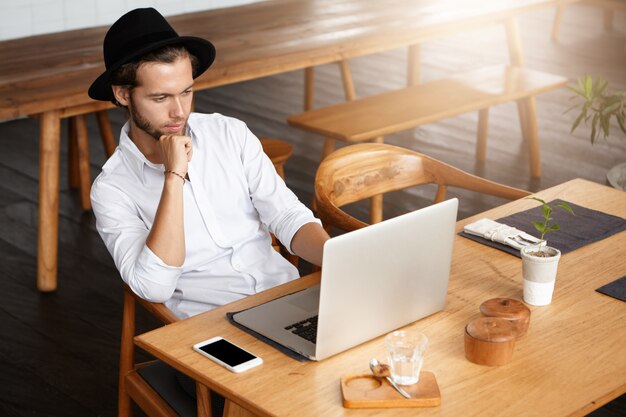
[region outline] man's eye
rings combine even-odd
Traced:
[[[190,89],[189,90],[185,90],[182,94],[184,96],[191,94],[194,91]]]
[[[154,100],[154,101],[159,103],[165,101],[165,97],[163,96],[159,97],[155,97]]]

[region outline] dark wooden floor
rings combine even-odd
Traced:
[[[36,264],[38,169],[38,123],[30,119],[0,122],[0,292],[4,301],[0,305],[0,416],[112,416],[116,415],[117,375],[122,293],[120,280],[111,260],[95,230],[93,214],[80,211],[76,192],[67,188],[66,142],[62,147],[59,243],[59,290],[50,294],[40,294],[35,288]],[[538,102],[543,178],[530,180],[526,145],[522,143],[515,105],[504,104],[491,112],[488,160],[482,167],[474,163],[476,114],[469,114],[387,138],[388,142],[416,149],[471,172],[507,184],[536,191],[576,177],[604,183],[606,170],[626,159],[626,140],[615,132],[610,139],[591,146],[584,128],[572,135],[568,132],[575,115],[563,113],[569,106],[571,93],[564,89],[540,96]],[[314,174],[321,148],[321,139],[286,126],[285,117],[302,109],[303,72],[295,72],[202,92],[197,95],[198,111],[219,112],[245,120],[256,135],[286,138],[294,145],[294,154],[286,167],[287,183],[303,201],[310,202]],[[585,73],[604,75],[615,88],[626,89],[625,15],[617,16],[615,32],[603,33],[601,11],[583,7],[571,7],[566,11],[559,44],[549,42],[553,10],[544,10],[525,15],[520,22],[528,66],[554,72],[575,79]],[[494,27],[425,44],[422,48],[423,80],[434,79],[461,69],[508,61],[503,28]],[[364,96],[404,84],[405,52],[399,50],[354,60],[352,64],[358,94]],[[316,71],[317,91],[316,107],[343,100],[337,67],[329,64]],[[398,193],[385,201],[387,217],[426,204],[421,193]],[[462,195],[460,218],[501,203],[494,199]],[[93,176],[97,175],[105,159],[93,119],[89,119]],[[626,399],[624,395],[593,414],[597,416],[626,416]],[[118,111],[110,112],[116,132],[125,116]],[[149,329],[151,322],[145,318],[141,328]]]

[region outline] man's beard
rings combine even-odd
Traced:
[[[136,127],[144,131],[145,132],[157,141],[164,135],[171,134],[168,132],[160,131],[152,125],[153,124],[139,112],[134,105],[131,98],[129,107],[130,116]],[[179,134],[184,134],[186,127],[186,121],[181,130],[182,133],[179,132]]]

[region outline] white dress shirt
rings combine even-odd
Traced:
[[[146,246],[146,240],[153,223],[164,184],[164,166],[148,161],[128,136],[129,122],[122,129],[119,145],[92,186],[91,197],[97,228],[123,279],[137,295],[152,302],[163,302],[182,319],[299,277],[297,269],[271,247],[270,231],[289,249],[293,235],[305,224],[311,222],[320,223],[286,186],[263,151],[260,143],[243,122],[218,114],[191,113],[186,132],[192,139],[193,155],[188,167],[188,178],[183,187],[184,225],[186,252],[184,264],[180,267],[168,266]]]

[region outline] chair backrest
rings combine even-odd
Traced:
[[[509,199],[516,199],[531,195],[527,191],[499,184],[473,175],[420,153],[407,149],[386,144],[367,143],[348,146],[335,151],[322,161],[317,171],[315,182],[315,195],[318,215],[326,226],[333,226],[349,231],[364,227],[366,223],[351,216],[339,207],[386,193],[424,184],[437,184],[437,190],[433,203],[445,200],[447,187],[451,186]]]

